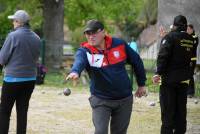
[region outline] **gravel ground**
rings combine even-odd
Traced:
[[[86,89],[79,92],[76,88],[70,96],[64,96],[61,90],[53,88],[43,87],[39,87],[37,86],[31,98],[29,111],[27,131],[28,134],[94,134],[94,129],[91,117],[91,109],[88,101],[89,93]],[[159,134],[160,128],[160,111],[159,107],[158,94],[151,93],[148,97],[144,97],[140,99],[136,98],[135,97],[132,116],[128,131],[128,134]],[[200,100],[196,98],[188,99],[188,129],[187,134],[200,134]],[[12,113],[10,125],[10,130],[9,134],[15,134],[16,128],[16,118],[15,107]],[[199,103],[195,104],[195,100],[199,101]],[[155,104],[155,106],[150,106],[150,104]]]

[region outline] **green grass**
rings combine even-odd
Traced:
[[[60,88],[69,87],[73,87],[75,85],[72,81],[66,82],[68,83],[63,83],[64,77],[64,72],[65,71],[61,70],[56,72],[55,71],[53,72],[51,71],[47,73],[45,79],[45,83],[41,85],[38,86],[45,87],[53,87]],[[147,78],[146,85],[148,89],[149,92],[157,92],[159,91],[159,87],[158,85],[154,85],[152,82],[152,76],[155,74],[152,72],[147,71]],[[80,80],[79,80],[76,85],[77,88],[75,88],[80,90],[84,88],[84,89],[89,87],[89,85],[82,85]],[[200,98],[200,83],[196,82],[195,84],[196,88],[196,96],[199,96]],[[135,79],[133,79],[134,83],[133,81],[133,89],[136,90],[137,86]],[[4,76],[0,75],[0,83],[2,86],[2,81],[3,77]],[[144,62],[144,64],[146,64],[151,65],[148,62]]]
[[[45,78],[45,82],[44,86],[48,85],[46,86],[49,86],[62,87],[66,84],[63,84],[64,78],[64,74],[61,72],[50,72],[46,74]]]
[[[152,59],[143,59],[143,62],[145,69],[149,71],[153,71],[155,68],[156,64],[156,60]]]
[[[75,86],[77,87],[74,89],[81,90],[87,88],[88,88],[89,85],[82,85],[80,80],[78,80],[75,82],[71,81],[71,80],[65,83],[64,82],[64,78],[65,78],[64,74],[67,73],[63,70],[58,71],[60,72],[48,72],[45,77],[44,84],[40,85],[37,86],[46,87],[46,86],[49,87],[63,88],[67,87],[71,88]]]
[[[197,83],[196,81],[195,85],[196,89],[195,87],[196,91],[195,89],[195,95],[200,97],[200,83]]]
[[[63,71],[59,72],[56,72],[58,73],[52,72],[47,73],[45,80],[45,84],[44,84],[40,86],[56,87],[60,88],[70,86],[68,87],[72,87],[73,86],[73,82],[71,81],[65,84],[63,84],[64,74],[63,76]],[[152,76],[155,74],[152,72],[147,72],[147,78],[146,85],[148,89],[149,92],[155,92],[155,93],[159,91],[159,85],[154,85],[152,82]],[[80,79],[77,85],[76,84],[77,89],[88,88],[89,86],[90,85],[83,86],[80,81]],[[200,84],[198,83],[196,83],[196,96],[200,96]],[[137,88],[136,83],[134,78],[133,86],[134,90]]]

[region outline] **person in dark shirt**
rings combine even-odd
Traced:
[[[175,29],[165,35],[161,41],[160,48],[157,59],[157,68],[156,73],[153,77],[153,82],[156,84],[160,84],[160,96],[161,118],[162,123],[161,130],[161,134],[184,134],[186,131],[186,117],[187,109],[186,111],[187,97],[187,91],[190,78],[191,74],[190,70],[191,68],[190,64],[193,50],[193,38],[186,32],[187,28],[187,20],[185,16],[179,15],[174,18],[173,28]]]
[[[193,55],[191,59],[191,77],[188,90],[188,97],[190,98],[194,96],[195,92],[195,88],[194,77],[193,77],[196,65],[197,55],[197,49],[199,40],[197,34],[196,36],[194,28],[192,24],[189,24],[187,28],[187,33],[189,34],[193,37],[194,41],[193,51]]]

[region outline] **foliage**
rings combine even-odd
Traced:
[[[143,27],[147,27],[146,26],[151,24],[151,25],[156,23],[157,19],[158,9],[158,0],[145,0],[144,3],[143,9],[142,9],[138,18],[137,19],[138,23],[140,23]]]
[[[136,26],[136,20],[143,6],[144,1],[138,0],[125,0],[121,1],[113,0],[106,1],[108,0],[98,0],[100,1],[94,0],[65,0],[65,20],[69,27],[72,31],[76,30],[77,27],[83,27],[87,20],[92,19],[97,19],[102,21],[107,24],[106,25],[107,29],[112,35],[114,31],[113,29],[112,29],[113,25],[117,26],[119,29],[127,35],[126,31],[130,30],[134,30],[128,25],[132,25]],[[113,30],[113,31],[109,31],[111,30]]]
[[[70,29],[74,30],[77,26],[79,26],[84,25],[85,21],[89,20],[90,19],[98,19],[102,21],[110,22],[110,24],[114,23],[118,25],[125,24],[127,20],[128,21],[133,21],[136,19],[139,12],[142,7],[143,3],[143,1],[139,0],[125,0],[121,1],[113,0],[106,1],[108,0],[99,0],[101,1],[93,0],[65,0],[65,9],[66,21]]]
[[[0,33],[0,39],[3,40],[4,40],[6,36],[12,28],[12,24],[10,20],[8,19],[7,18],[8,15],[12,15],[15,11],[21,9],[25,10],[30,14],[31,18],[31,25],[33,29],[39,29],[41,28],[42,20],[42,13],[41,6],[38,0],[15,0],[11,1],[5,0],[0,0],[1,5],[0,8],[0,26],[1,24]],[[0,45],[2,45],[2,42],[0,42]]]
[[[116,29],[120,29],[118,31],[122,33],[116,35],[122,35],[122,37],[128,41],[132,35],[133,36],[137,37],[142,30],[149,24],[155,23],[157,16],[157,0],[110,0],[65,0],[65,23],[69,28],[72,33],[72,38],[70,41],[77,43],[79,43],[85,39],[82,36],[82,29],[88,19],[98,19],[105,23],[106,29],[110,34],[116,34]],[[28,11],[32,19],[31,22],[32,28],[41,30],[43,18],[42,17],[42,0],[15,0],[11,1],[5,0],[1,0],[0,11],[0,18],[1,22],[0,23],[1,27],[0,32],[0,38],[4,38],[11,28],[11,26],[8,19],[6,19],[9,14],[13,14],[15,10],[20,9],[24,9]]]
[[[6,9],[5,6],[7,5],[6,1],[4,4],[1,0],[1,4],[0,17],[0,21],[1,19],[0,24],[1,28],[0,29],[0,46],[2,46],[7,34],[8,34],[9,30],[11,30],[11,26],[10,22],[7,18],[8,14],[9,15],[11,8],[12,7],[10,7]]]

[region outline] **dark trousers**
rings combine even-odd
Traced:
[[[196,65],[196,61],[193,61],[192,63],[191,72],[192,70],[191,75],[192,75],[190,79],[189,85],[187,93],[188,95],[192,95],[192,97],[195,93],[195,88],[194,77],[193,77],[195,70]]]
[[[187,93],[189,95],[194,95],[195,93],[195,87],[194,78],[192,76],[189,83],[189,85]]]
[[[170,85],[161,85],[160,88],[160,97],[161,115],[162,124],[161,129],[161,134],[185,134],[186,130],[187,121],[186,120],[187,108],[186,110],[187,98],[187,92],[188,84],[172,84]]]
[[[110,128],[111,134],[125,134],[127,133],[127,129],[129,124],[132,111],[133,97],[134,96],[131,96],[121,100],[105,100],[98,98],[95,96],[91,96],[89,99],[92,109],[92,115],[93,123],[95,127],[95,134],[108,134],[108,130],[109,124],[110,122]]]
[[[34,88],[35,82],[35,81],[20,82],[16,82],[10,83],[4,81],[3,84],[1,94],[0,113],[0,134],[8,134],[10,118],[12,109],[15,102],[16,102],[17,123],[17,134],[26,134],[27,118],[27,113],[29,105],[29,101]]]

